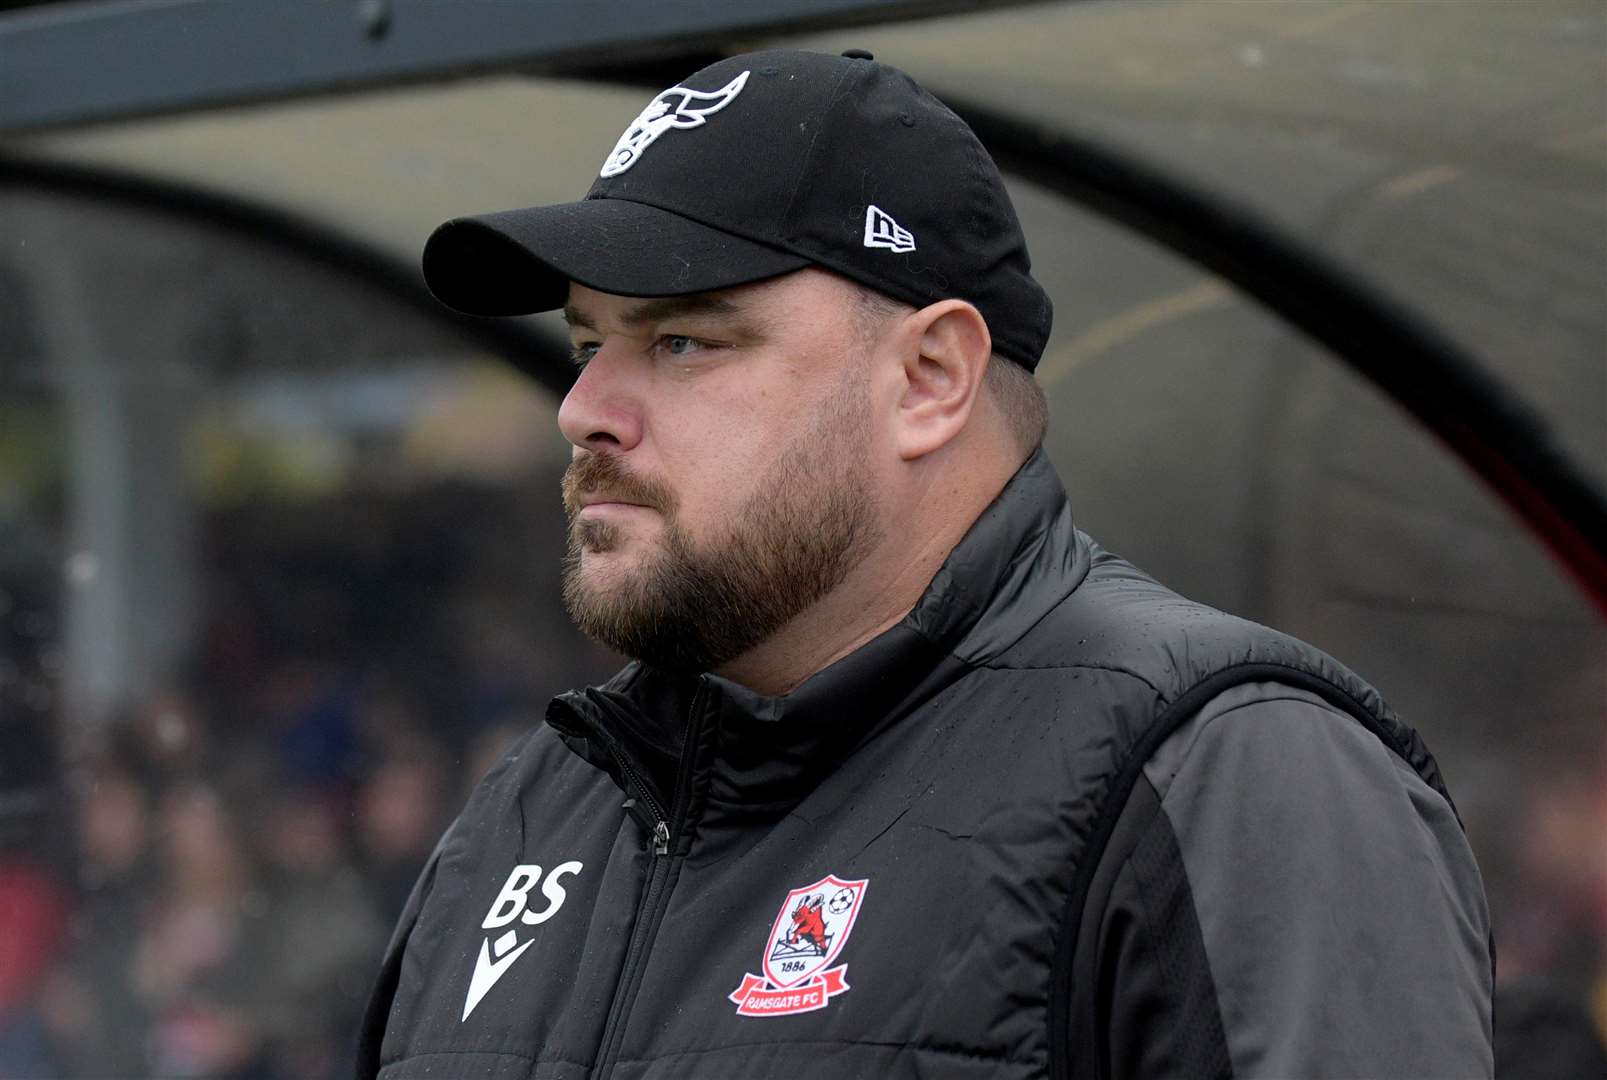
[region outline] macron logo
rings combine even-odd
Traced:
[[[917,248],[912,234],[901,226],[888,214],[875,205],[867,206],[863,245],[868,248],[882,248],[902,253],[913,251]]]
[[[568,897],[561,878],[580,873],[584,865],[576,860],[559,864],[542,880],[543,870],[538,864],[522,864],[515,866],[482,922],[482,930],[496,930],[517,920],[524,925],[533,926],[541,924],[556,915]],[[517,929],[509,929],[493,942],[489,935],[482,941],[467,993],[461,1020],[465,1021],[491,988],[513,964],[534,942],[533,936],[520,943]],[[541,885],[540,893],[547,903],[538,911],[530,909],[528,897],[539,881]]]
[[[495,947],[501,958],[493,963],[490,958],[490,948],[488,940],[482,942],[480,953],[478,957],[466,998],[462,1020],[466,1020],[477,1004],[513,962],[535,942],[533,938],[513,948],[518,936],[515,931],[510,930],[496,941]]]

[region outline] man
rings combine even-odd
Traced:
[[[565,602],[584,631],[636,659],[607,684],[567,694],[484,782],[433,855],[398,926],[367,1015],[358,1072],[389,1077],[1488,1076],[1490,1068],[1488,916],[1475,866],[1431,757],[1361,680],[1307,645],[1181,599],[1078,533],[1041,441],[1046,409],[1033,377],[1051,316],[997,171],[966,126],[905,75],[859,51],[836,57],[777,49],[720,61],[655,97],[619,140],[584,202],[449,221],[425,248],[426,280],[450,306],[487,315],[565,308],[580,373],[558,416],[574,452],[563,495],[572,522]]]

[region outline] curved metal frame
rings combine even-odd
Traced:
[[[385,291],[408,306],[454,327],[471,341],[503,357],[557,396],[565,394],[571,381],[568,342],[520,320],[481,318],[457,313],[437,302],[425,286],[418,264],[397,259],[348,235],[303,217],[239,198],[172,181],[156,179],[124,170],[21,158],[0,153],[0,186],[26,187],[58,194],[111,201],[179,219],[220,227],[284,249],[323,265],[350,274]]]
[[[947,94],[943,97],[972,126],[1002,168],[1112,219],[1219,275],[1326,348],[1393,398],[1437,436],[1529,526],[1607,617],[1607,499],[1557,445],[1539,414],[1434,327],[1245,208],[1185,185],[1125,154],[1078,135],[1029,122]],[[430,297],[416,268],[319,224],[239,199],[125,172],[0,156],[0,181],[119,201],[248,233],[368,280],[502,355],[557,395],[565,392],[572,374],[564,344],[530,326],[505,319],[479,319],[450,312]]]
[[[1036,124],[952,96],[939,95],[970,124],[1002,168],[1130,228],[1219,275],[1327,349],[1399,403],[1461,458],[1553,552],[1607,617],[1607,499],[1560,447],[1541,415],[1435,327],[1299,241],[1283,234],[1247,208],[1188,186],[1133,158],[1082,136]]]

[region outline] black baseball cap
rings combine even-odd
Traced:
[[[908,75],[855,49],[842,56],[779,48],[736,56],[710,65],[654,97],[620,137],[583,201],[457,218],[438,227],[422,253],[424,278],[438,300],[464,313],[492,316],[529,314],[563,306],[570,281],[619,296],[654,297],[710,291],[758,281],[814,264],[917,307],[953,297],[974,303],[988,323],[996,352],[1033,371],[1049,335],[1053,306],[1030,272],[1030,262],[1018,219],[994,163],[968,126]]]

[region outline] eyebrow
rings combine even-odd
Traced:
[[[735,316],[745,311],[743,305],[724,297],[707,293],[693,294],[649,299],[626,310],[620,320],[628,326],[641,326],[676,316],[695,315]],[[564,319],[572,327],[596,329],[594,318],[582,309],[572,304],[566,304],[562,312]]]

